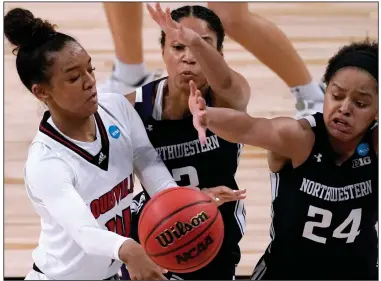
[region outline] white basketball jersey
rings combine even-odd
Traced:
[[[133,108],[122,96],[114,94],[101,94],[99,98],[98,112],[94,114],[97,128],[97,139],[92,143],[83,143],[72,140],[60,133],[51,120],[49,112],[46,112],[30,148],[25,170],[25,180],[28,194],[41,218],[41,234],[38,247],[33,251],[33,258],[38,268],[47,276],[54,279],[104,279],[115,275],[119,270],[122,263],[111,256],[96,255],[85,252],[62,226],[58,224],[36,194],[33,190],[32,175],[36,173],[35,169],[41,169],[40,162],[48,158],[57,158],[57,165],[61,163],[69,170],[71,183],[96,220],[100,228],[114,232],[125,237],[129,237],[130,217],[130,206],[132,201],[134,185],[133,181],[134,159],[134,146],[143,144],[134,144],[132,134],[136,133],[135,126],[140,126],[145,134],[143,124],[135,124],[135,117],[140,120]],[[167,182],[158,184],[156,191],[164,187],[175,185],[167,170],[164,174]],[[88,237],[101,245],[109,239],[102,241],[102,237]],[[64,202],[69,206],[73,202]],[[46,175],[47,179],[53,175]],[[56,186],[50,186],[53,190]],[[63,213],[62,217],[68,215]]]

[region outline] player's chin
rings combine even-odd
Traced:
[[[200,83],[198,75],[179,75],[177,81],[178,79],[178,84],[181,88],[190,89],[190,87],[189,83],[191,80],[195,83],[197,88],[199,87]]]
[[[83,111],[84,115],[89,116],[97,112],[98,108],[98,104],[97,102],[92,104],[87,104],[83,109]]]
[[[352,131],[341,131],[337,129],[333,128],[332,127],[329,131],[330,135],[335,139],[341,142],[347,142],[351,140],[355,137]]]

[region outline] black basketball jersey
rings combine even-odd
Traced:
[[[289,163],[280,172],[271,174],[272,195],[273,199],[272,208],[272,224],[270,230],[272,241],[264,256],[259,262],[253,274],[253,279],[298,279],[302,278],[311,279],[366,279],[376,272],[378,239],[375,225],[378,219],[378,158],[372,146],[372,129],[369,130],[358,146],[354,155],[340,166],[335,164],[335,154],[330,145],[328,138],[328,133],[321,112],[308,119],[315,135],[315,143],[308,159],[300,166],[294,169]]]
[[[207,143],[203,146],[199,141],[197,131],[194,129],[191,115],[181,120],[161,120],[161,115],[163,95],[163,91],[166,80],[165,78],[148,84],[137,90],[136,97],[135,108],[139,114],[146,128],[150,140],[170,172],[179,186],[196,186],[202,188],[214,187],[221,185],[225,185],[236,191],[238,188],[235,177],[242,145],[231,143],[220,138],[210,131],[207,131]],[[243,201],[226,203],[219,207],[221,213],[225,224],[225,236],[220,253],[224,255],[226,260],[231,260],[238,263],[240,258],[240,254],[238,243],[242,237],[245,229],[245,213]],[[209,95],[205,98],[210,106],[210,97]],[[145,194],[146,199],[149,194]]]

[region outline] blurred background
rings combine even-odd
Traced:
[[[4,46],[4,206],[4,277],[23,278],[31,270],[33,262],[31,255],[38,242],[40,227],[40,222],[26,194],[23,179],[23,169],[28,147],[36,132],[43,112],[42,106],[22,84],[18,77],[15,65],[15,57],[9,44],[5,39]],[[320,80],[328,60],[340,46],[355,40],[362,40],[367,36],[378,41],[378,3],[355,2],[293,3],[273,3],[249,3],[250,10],[274,22],[290,39],[310,70],[315,79]],[[9,2],[4,4],[4,14],[9,10],[16,7],[30,9],[35,16],[47,19],[58,26],[58,30],[76,38],[89,53],[96,68],[95,74],[99,84],[110,75],[113,63],[114,50],[113,43],[104,13],[102,3],[71,3],[67,2],[47,3]],[[245,236],[241,242],[242,258],[237,270],[239,277],[249,276],[270,241],[269,235],[271,199],[270,184],[265,151],[257,148],[245,146],[236,177],[240,188],[247,188],[246,211],[247,224]],[[295,116],[295,101],[286,84],[248,52],[227,37],[224,46],[224,56],[229,65],[248,79],[252,90],[252,95],[248,109],[249,114],[260,117]],[[144,10],[144,57],[149,69],[164,68],[159,42],[160,29]],[[162,3],[164,7],[176,8],[189,3],[185,2],[177,3]],[[207,4],[200,1],[201,6]]]

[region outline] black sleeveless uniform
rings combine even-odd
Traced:
[[[335,154],[328,141],[328,135],[321,112],[313,116],[311,124],[315,137],[315,143],[312,151],[305,163],[294,169],[289,163],[280,172],[271,174],[273,199],[272,208],[272,224],[270,230],[272,240],[264,255],[259,261],[252,276],[252,280],[297,279],[353,279],[361,280],[370,279],[377,279],[378,238],[375,225],[378,220],[378,158],[372,146],[372,128],[370,128],[358,146],[354,155],[340,166],[335,165]]]
[[[193,128],[192,115],[180,120],[154,120],[153,115],[155,92],[160,79],[142,87],[142,100],[135,103],[135,108],[143,121],[152,144],[156,149],[170,172],[179,186],[215,187],[223,184],[234,190],[239,189],[234,177],[238,166],[238,160],[242,145],[228,142],[207,131],[207,142],[204,146],[199,143],[197,131]],[[172,278],[191,279],[201,279],[205,280],[218,279],[232,280],[235,273],[235,268],[240,259],[240,251],[238,243],[242,238],[245,227],[245,213],[243,201],[225,203],[219,207],[225,226],[224,240],[221,249],[214,260],[205,267],[195,272],[184,274],[175,273]],[[137,229],[139,216],[149,197],[147,193],[143,191],[134,198],[132,210],[132,222],[131,236],[138,241]],[[206,99],[210,106],[210,97],[208,94]]]

